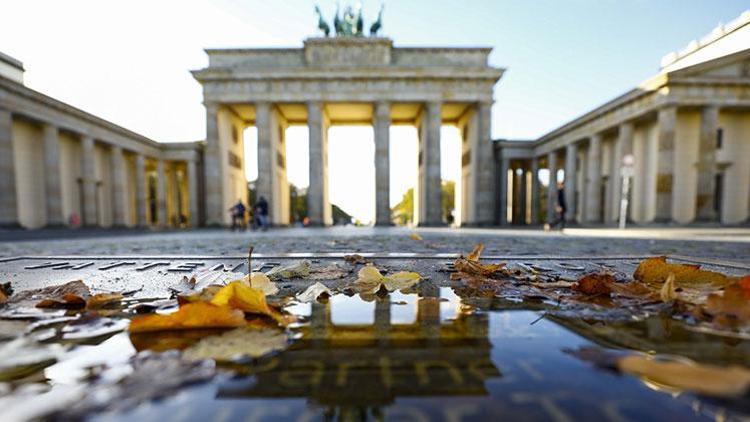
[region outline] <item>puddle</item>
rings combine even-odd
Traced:
[[[7,328],[24,329],[55,349],[57,362],[42,359],[16,379],[10,378],[0,385],[0,415],[27,418],[42,417],[105,420],[244,420],[252,421],[367,420],[484,420],[517,419],[566,421],[579,420],[737,420],[750,417],[750,397],[714,399],[674,389],[648,379],[601,369],[571,352],[593,348],[614,353],[629,351],[686,357],[700,363],[747,366],[750,342],[697,331],[677,320],[658,315],[636,320],[619,319],[615,322],[587,321],[580,313],[551,312],[545,301],[516,297],[478,297],[450,287],[431,286],[414,293],[390,292],[366,297],[339,293],[319,302],[301,303],[289,298],[283,309],[298,318],[284,333],[277,329],[268,337],[257,331],[243,333],[239,330],[192,330],[163,334],[128,335],[122,313],[87,322],[88,332],[68,323],[73,318],[58,312],[49,322]],[[183,361],[183,357],[203,353],[213,347],[224,347],[227,357],[237,350],[253,350],[253,358],[218,361]],[[210,344],[220,338],[227,344]]]

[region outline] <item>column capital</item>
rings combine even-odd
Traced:
[[[374,103],[374,118],[382,119],[386,118],[390,118],[391,102],[383,100],[380,100]]]

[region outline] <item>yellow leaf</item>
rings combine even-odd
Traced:
[[[231,328],[244,326],[246,322],[242,311],[224,306],[219,306],[204,302],[198,302],[182,305],[177,312],[165,315],[159,314],[153,314],[134,317],[128,329],[132,333],[136,333],[153,331],[178,330],[205,328]]]
[[[735,277],[729,277],[721,273],[699,269],[701,267],[697,265],[677,264],[667,262],[665,256],[646,259],[641,262],[633,274],[634,279],[652,285],[660,285],[666,282],[667,278],[670,274],[674,274],[674,282],[676,287],[695,286],[700,286],[723,287],[738,279]]]
[[[420,241],[424,239],[417,233],[416,232],[412,232],[410,235],[411,240]]]
[[[660,291],[660,296],[662,301],[665,302],[673,301],[677,298],[677,294],[676,289],[674,283],[675,277],[673,273],[670,273],[667,278]]]
[[[480,263],[480,256],[484,248],[483,244],[479,243],[466,258],[462,256],[454,261],[454,268],[460,273],[476,276],[490,277],[496,275],[507,275],[507,270],[505,269],[506,263],[491,264],[484,264]]]
[[[233,281],[216,293],[210,303],[219,306],[228,306],[232,308],[241,310],[247,313],[260,314],[270,316],[282,325],[288,324],[289,320],[280,313],[269,306],[266,301],[264,291],[250,287],[241,281]]]
[[[369,265],[362,268],[358,273],[358,278],[351,286],[361,293],[376,293],[383,287],[389,292],[406,289],[416,284],[421,280],[421,276],[415,272],[411,272],[401,271],[391,275],[385,276],[381,275],[380,271],[374,266]]]

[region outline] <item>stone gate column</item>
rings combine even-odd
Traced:
[[[200,222],[199,223],[198,189],[198,179],[195,159],[189,159],[186,163],[187,171],[188,193],[189,211],[190,225],[194,228],[199,226]]]
[[[307,106],[308,116],[309,142],[309,184],[307,200],[308,204],[308,216],[312,225],[332,225],[332,213],[328,195],[328,123],[322,103],[318,102],[308,102]]]
[[[391,121],[390,116],[390,103],[383,101],[375,103],[373,127],[374,127],[375,149],[375,168],[376,218],[375,225],[384,226],[392,225],[390,207],[390,194],[389,135]]]
[[[495,192],[493,168],[493,145],[491,137],[491,102],[480,102],[477,106],[478,117],[477,122],[478,136],[474,137],[477,142],[472,149],[471,171],[473,183],[474,214],[476,219],[471,223],[481,226],[492,226],[499,211],[494,196]]]
[[[114,226],[125,226],[126,224],[127,195],[126,185],[127,177],[126,168],[122,148],[118,146],[112,146],[111,151],[112,192],[112,200],[113,222]]]
[[[715,176],[716,174],[716,144],[718,127],[719,107],[715,105],[711,105],[704,107],[701,111],[701,119],[699,149],[697,167],[697,171],[698,175],[697,180],[696,215],[699,220],[712,220],[721,219],[716,214],[715,194],[716,184]]]
[[[96,156],[95,151],[94,139],[88,135],[84,135],[81,140],[82,146],[82,175],[83,187],[82,191],[83,201],[83,224],[87,226],[93,226],[98,224],[96,192],[97,188],[96,184],[95,165]]]
[[[577,204],[577,197],[576,193],[577,187],[577,146],[575,143],[571,143],[566,146],[565,174],[564,183],[565,199],[567,207],[566,214],[566,220],[572,222],[576,220]]]
[[[510,168],[510,159],[505,157],[501,157],[500,174],[499,180],[501,185],[499,190],[500,194],[498,200],[498,213],[500,221],[499,222],[500,225],[508,225],[508,216],[507,212],[508,206],[508,172]]]
[[[59,131],[57,127],[51,124],[44,124],[43,130],[44,152],[45,195],[46,205],[47,226],[59,226],[63,225],[65,220],[63,215],[62,206],[62,181],[60,169],[59,136]]]
[[[537,157],[533,157],[531,160],[531,165],[530,169],[531,175],[531,223],[535,224],[539,223],[539,183],[538,179],[539,161]]]
[[[668,106],[661,108],[658,112],[657,122],[658,138],[658,149],[656,195],[656,221],[671,221],[673,214],[672,210],[673,204],[673,186],[674,156],[675,131],[677,111],[676,106]]]
[[[0,196],[2,199],[0,202],[0,227],[5,227],[18,226],[17,209],[17,198],[15,180],[15,170],[12,139],[12,116],[10,111],[0,108]]]
[[[136,224],[140,227],[145,227],[148,225],[146,209],[147,205],[147,181],[145,165],[145,157],[140,153],[136,155],[135,163],[136,189]]]
[[[258,147],[258,178],[256,184],[256,200],[262,196],[269,202],[269,212],[272,213],[274,207],[271,205],[275,199],[273,187],[273,179],[275,175],[275,158],[271,124],[271,108],[269,102],[257,102],[255,105],[255,123],[257,131]],[[273,221],[274,215],[269,215],[269,221]]]
[[[211,102],[205,102],[206,114],[206,146],[204,156],[205,194],[206,223],[209,225],[222,225],[224,208],[223,181],[222,161],[218,125],[218,104]]]
[[[549,173],[548,193],[547,210],[547,221],[550,222],[556,218],[556,212],[558,191],[557,186],[557,156],[556,151],[550,151],[547,158]]]
[[[419,182],[419,218],[418,225],[423,226],[434,226],[442,224],[442,208],[441,204],[442,194],[440,167],[440,152],[441,102],[428,102],[423,115],[423,131],[419,154],[421,161],[420,165],[422,169]]]
[[[157,209],[158,224],[160,227],[164,227],[168,225],[166,202],[167,189],[166,188],[165,161],[159,159],[157,162]]]
[[[595,134],[590,137],[587,155],[587,179],[585,209],[585,220],[588,222],[601,222],[601,176],[602,172],[601,159],[601,134]]]
[[[168,191],[170,201],[172,204],[171,210],[173,213],[171,216],[175,219],[170,221],[170,214],[168,212],[167,215],[168,223],[172,225],[173,221],[175,226],[179,227],[181,210],[180,195],[179,191],[180,189],[178,175],[178,166],[176,162],[172,162],[169,166],[170,172],[170,181]]]
[[[608,205],[610,208],[611,221],[618,221],[622,196],[622,178],[620,172],[621,170],[623,157],[633,152],[633,135],[634,131],[632,122],[624,122],[619,126],[618,135],[613,146],[612,158],[610,176],[611,201]]]

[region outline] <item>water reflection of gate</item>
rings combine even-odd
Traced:
[[[255,375],[253,381],[243,385],[234,384],[222,387],[219,392],[220,398],[308,398],[315,404],[337,409],[389,405],[398,397],[486,395],[485,380],[502,376],[490,358],[491,344],[488,338],[488,317],[483,314],[460,314],[454,319],[440,322],[440,298],[430,297],[418,300],[416,322],[406,324],[392,324],[390,316],[392,304],[388,298],[376,300],[374,324],[338,325],[331,323],[331,303],[313,305],[310,324],[303,329],[303,335],[290,349],[279,355],[265,360],[249,371]]]

